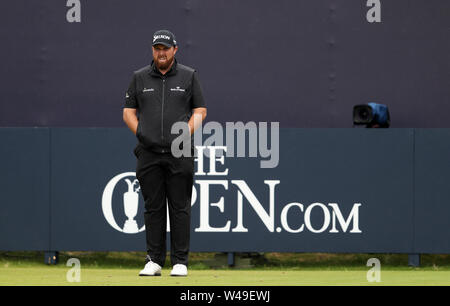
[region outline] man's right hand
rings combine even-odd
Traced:
[[[137,111],[135,108],[124,108],[123,111],[123,119],[126,124],[131,131],[136,135],[137,131],[138,124]]]

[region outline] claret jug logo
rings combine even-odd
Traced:
[[[128,172],[117,175],[108,182],[104,190],[102,198],[102,211],[107,222],[116,230],[128,234],[135,234],[145,230],[145,225],[139,228],[135,219],[137,215],[139,206],[139,194],[140,188],[139,183],[135,176],[135,172]],[[113,200],[116,188],[120,184],[126,184],[127,188],[126,190],[118,200],[123,202],[123,210],[126,217],[127,218],[122,226],[119,226],[114,216],[113,209]]]
[[[138,214],[139,206],[143,207],[144,206],[140,199],[140,189],[139,181],[136,179],[135,172],[127,172],[116,175],[108,182],[103,192],[102,199],[102,209],[104,217],[111,227],[120,232],[127,234],[136,234],[145,231],[145,224],[140,229],[135,219]],[[120,201],[120,205],[119,209],[122,209],[126,219],[121,227],[114,216],[113,203],[119,204]],[[198,197],[195,189],[193,186],[192,195],[192,206]],[[170,232],[170,227],[169,212],[167,208],[167,232]],[[121,186],[124,191],[120,192],[118,186]]]

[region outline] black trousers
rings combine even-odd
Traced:
[[[170,153],[158,153],[147,150],[138,145],[134,151],[137,158],[137,163],[136,176],[140,184],[141,190],[145,204],[145,210],[144,214],[145,220],[147,252],[152,261],[163,267],[166,259],[166,249],[167,203],[169,208],[170,230],[170,243],[171,249],[170,256],[172,265],[179,264],[188,265],[188,258],[190,239],[191,198],[192,194],[194,170],[194,157],[184,157],[176,158]]]

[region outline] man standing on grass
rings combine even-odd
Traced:
[[[129,128],[136,136],[139,142],[134,151],[137,158],[136,176],[140,184],[145,204],[145,218],[147,253],[145,268],[139,272],[139,276],[159,276],[166,258],[166,202],[168,203],[171,235],[171,249],[170,256],[173,267],[171,276],[187,276],[187,271],[190,235],[191,195],[193,186],[194,165],[193,145],[190,156],[175,157],[171,150],[172,141],[178,136],[171,133],[172,125],[177,122],[187,122],[190,136],[206,116],[205,103],[196,70],[177,63],[175,56],[178,49],[174,34],[166,30],[161,30],[154,33],[152,42],[153,60],[151,64],[135,72],[126,94],[126,100],[123,112],[123,119]],[[194,117],[201,119],[194,121]]]

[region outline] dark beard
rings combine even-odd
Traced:
[[[167,61],[165,64],[161,64],[157,61],[155,61],[156,67],[160,70],[166,70],[170,67],[174,60],[174,58],[171,58],[173,59]]]

